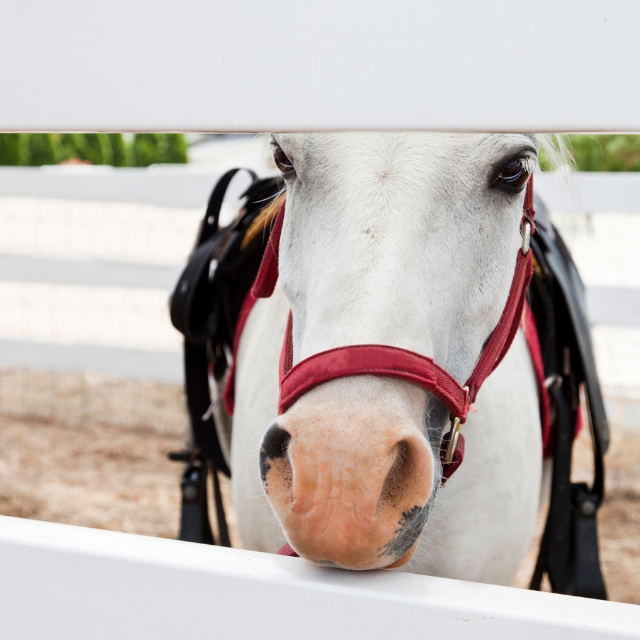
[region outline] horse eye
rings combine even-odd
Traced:
[[[530,176],[531,171],[528,165],[527,159],[523,158],[519,158],[511,161],[501,172],[496,179],[496,183],[500,183],[517,190],[521,190],[526,184]]]
[[[279,145],[275,145],[274,152],[274,161],[278,169],[284,174],[290,173],[295,169],[291,161],[281,148]]]

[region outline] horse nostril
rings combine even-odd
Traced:
[[[267,431],[263,439],[260,451],[260,467],[263,484],[266,483],[266,477],[271,467],[268,461],[286,457],[291,436],[291,434],[274,423]]]
[[[411,462],[410,448],[408,443],[404,441],[399,441],[395,447],[396,451],[395,459],[385,479],[380,498],[380,502],[389,504],[395,508],[411,483]]]
[[[262,448],[267,458],[275,459],[283,457],[287,455],[287,449],[291,437],[290,433],[281,428],[276,424],[268,429],[263,439]]]

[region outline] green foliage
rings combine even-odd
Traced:
[[[158,134],[143,133],[139,134],[135,134],[132,147],[132,153],[131,162],[132,166],[142,167],[146,167],[157,162],[159,157],[159,138]]]
[[[66,133],[59,136],[57,154],[58,158],[58,162],[75,159],[83,159],[84,147],[84,135],[75,133]]]
[[[132,147],[132,156],[131,163],[133,166],[144,167],[158,163],[187,163],[187,144],[182,134],[154,134],[144,133],[135,135]]]
[[[86,160],[95,165],[111,164],[112,153],[110,141],[107,134],[88,133],[90,134],[84,134],[84,147],[82,151],[83,154],[81,159]]]
[[[597,171],[610,172],[629,171],[633,172],[640,171],[640,136],[616,134],[606,135],[563,135],[563,139],[568,149],[576,171]],[[551,166],[543,149],[540,155],[540,165],[543,170],[549,170]]]
[[[183,134],[159,134],[159,157],[157,162],[164,163],[187,163],[187,145]]]
[[[568,137],[568,144],[575,162],[576,169],[582,171],[640,171],[640,136],[634,135],[573,135]]]
[[[34,133],[25,135],[27,136],[22,140],[22,147],[24,155],[25,163],[30,166],[39,166],[56,164],[57,160],[53,136],[49,133]]]
[[[544,147],[540,147],[538,154],[538,161],[541,171],[553,171],[554,169],[546,151]]]
[[[20,134],[14,133],[7,133],[3,134],[0,134],[0,165],[10,166],[14,166],[23,164],[21,139],[20,138]]]
[[[127,150],[123,136],[119,133],[108,134],[109,143],[111,150],[111,161],[113,166],[120,167],[127,166]]]
[[[14,166],[19,165],[39,166],[45,164],[54,164],[75,159],[89,162],[96,165],[131,166],[145,167],[157,163],[184,163],[188,162],[186,140],[182,134],[136,134],[131,144],[127,145],[122,134],[91,133],[87,134],[71,133],[57,134],[42,133],[38,134],[0,134],[0,165]]]

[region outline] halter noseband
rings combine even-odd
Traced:
[[[443,481],[450,477],[462,462],[464,455],[464,438],[460,433],[461,425],[465,423],[469,409],[476,399],[480,387],[500,363],[510,347],[520,324],[528,286],[532,275],[532,254],[529,241],[534,228],[533,179],[532,175],[527,183],[521,224],[522,246],[518,251],[515,271],[505,307],[499,320],[480,356],[475,368],[465,384],[461,385],[449,373],[430,358],[409,350],[387,345],[365,344],[333,348],[310,356],[293,366],[292,328],[293,320],[290,312],[280,360],[280,386],[279,414],[284,413],[303,395],[314,387],[336,378],[358,375],[369,375],[398,378],[420,386],[443,402],[450,410],[451,430],[443,438],[440,457],[443,465]],[[256,298],[272,296],[278,277],[279,246],[287,201],[283,201],[278,212],[262,262],[251,292]]]

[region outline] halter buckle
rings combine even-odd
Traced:
[[[522,229],[522,254],[525,255],[529,252],[530,247],[531,233],[531,225],[529,221],[524,221]]]
[[[449,439],[445,456],[444,463],[449,464],[453,462],[461,428],[461,422],[460,418],[456,417],[452,421],[451,429],[449,433]]]

